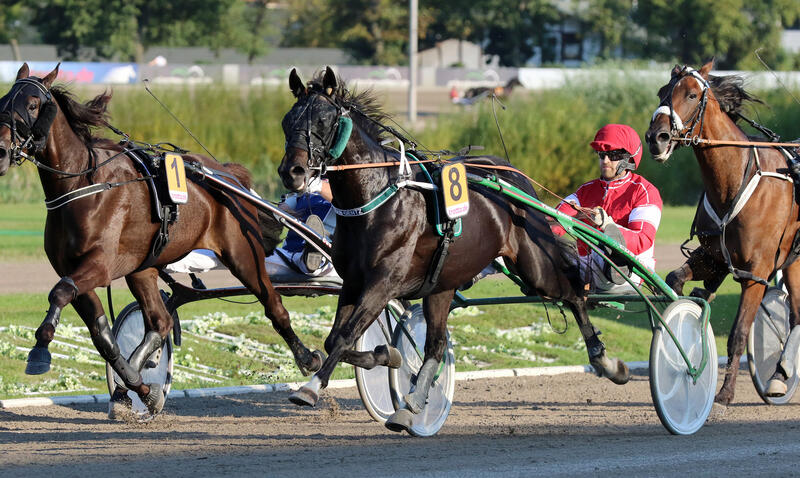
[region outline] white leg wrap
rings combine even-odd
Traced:
[[[306,388],[311,389],[314,393],[319,394],[319,392],[321,385],[321,381],[315,374],[311,379],[305,386]]]
[[[780,364],[789,377],[795,376],[797,370],[798,348],[800,348],[800,326],[796,326],[792,328],[784,348],[781,358]]]

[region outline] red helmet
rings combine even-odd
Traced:
[[[596,134],[594,139],[590,144],[595,151],[609,151],[621,149],[626,151],[631,154],[634,165],[633,169],[637,168],[642,156],[642,145],[639,137],[635,130],[628,125],[618,124],[607,124],[600,129]]]

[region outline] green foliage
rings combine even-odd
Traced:
[[[77,58],[83,48],[94,47],[98,58],[115,59],[141,62],[144,48],[154,45],[177,46],[202,45],[213,45],[213,40],[222,29],[221,21],[226,15],[234,0],[178,0],[167,2],[149,2],[145,0],[45,0],[35,9],[32,22],[40,31],[45,42],[57,44],[60,56],[68,60]]]
[[[650,2],[639,2],[633,18],[646,29],[645,41],[640,42],[641,54],[648,58],[685,63],[701,64],[715,55],[720,69],[750,69],[761,65],[752,53],[763,46],[762,58],[773,65],[780,54],[780,37],[783,27],[793,24],[800,13],[800,3],[793,0],[654,0]]]
[[[497,107],[498,118],[512,163],[546,187],[563,196],[597,175],[597,160],[589,145],[597,129],[607,123],[628,123],[643,137],[657,103],[656,93],[662,82],[643,82],[631,80],[627,69],[618,65],[617,73],[609,74],[607,69],[597,70],[590,81],[574,81],[560,89],[541,91],[515,91],[504,111]],[[277,199],[284,191],[276,172],[284,151],[285,139],[279,123],[294,101],[285,87],[222,88],[218,86],[172,87],[154,85],[152,89],[220,161],[242,163],[253,173],[256,190],[266,197]],[[470,108],[454,108],[436,117],[428,118],[425,125],[411,128],[421,145],[433,150],[457,150],[467,145],[486,146],[486,154],[505,156],[489,101],[485,101]],[[202,148],[140,88],[117,88],[110,104],[112,123],[135,139],[153,143],[167,141],[204,154]],[[658,187],[666,203],[695,205],[702,188],[699,169],[690,148],[680,148],[665,164],[654,163],[646,150],[638,171]],[[788,140],[800,137],[800,107],[786,90],[759,93],[767,104],[747,113]],[[43,196],[37,173],[30,163],[12,169],[0,180],[0,202],[42,201]],[[77,97],[85,100],[93,96],[87,90],[76,90]],[[100,136],[113,137],[110,131],[97,131]],[[542,194],[544,201],[552,202],[552,197]]]

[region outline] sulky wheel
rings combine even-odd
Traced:
[[[397,369],[391,369],[389,373],[390,387],[395,408],[400,409],[405,407],[403,397],[412,390],[412,383],[423,363],[426,334],[426,324],[422,308],[418,303],[409,308],[411,315],[403,324],[396,327],[393,338],[393,344],[400,352],[403,357],[403,365]],[[409,433],[415,436],[431,436],[437,433],[445,422],[449,413],[455,386],[455,360],[451,341],[448,333],[446,350],[443,362],[432,384],[426,405],[422,412],[414,415]]]
[[[123,309],[113,324],[112,332],[119,346],[121,355],[127,359],[141,342],[144,336],[144,321],[140,307],[137,302],[132,302]],[[173,361],[171,336],[168,335],[166,340],[161,349],[156,351],[147,359],[141,372],[144,383],[156,383],[162,386],[164,395],[167,396],[170,390],[173,373]],[[132,411],[139,416],[149,415],[147,408],[135,392],[128,391],[128,395],[132,401]],[[122,385],[122,381],[112,369],[110,365],[106,363],[107,382],[109,393],[113,394],[117,384]]]
[[[365,408],[371,417],[381,424],[385,423],[388,417],[392,415],[395,411],[391,397],[389,385],[389,368],[385,366],[378,366],[371,369],[355,367],[355,376],[358,391]],[[378,345],[390,345],[393,331],[397,324],[397,318],[401,316],[404,311],[403,305],[397,300],[391,300],[382,314],[375,320],[361,337],[356,341],[355,350],[360,352],[373,351]]]
[[[710,322],[707,327],[708,355],[708,362],[702,373],[695,383],[687,371],[687,365],[671,336],[663,327],[657,326],[654,330],[650,353],[650,387],[655,408],[662,423],[672,434],[687,435],[693,434],[703,426],[712,408],[718,373],[717,350]],[[668,306],[663,314],[664,321],[673,332],[677,341],[684,350],[693,366],[699,366],[702,358],[701,316],[703,312],[698,304],[686,299],[679,299]]]
[[[787,294],[784,290],[777,288],[769,288],[766,293],[757,312],[748,337],[747,357],[752,380],[759,395],[766,403],[776,405],[784,404],[790,401],[798,385],[798,377],[796,373],[786,381],[787,393],[781,397],[769,397],[764,394],[768,382],[775,371],[777,364],[780,359],[791,329],[790,320],[790,312]]]

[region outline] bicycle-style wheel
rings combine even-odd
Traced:
[[[781,397],[769,397],[765,395],[767,385],[774,372],[781,357],[791,328],[790,319],[790,311],[786,292],[778,288],[769,288],[765,294],[754,320],[748,338],[747,356],[751,377],[757,392],[765,403],[775,405],[785,404],[790,401],[798,385],[798,377],[797,372],[786,381],[787,393]]]
[[[366,410],[373,419],[383,425],[395,411],[391,397],[389,382],[389,369],[385,366],[377,366],[369,370],[355,366],[355,376],[358,391]],[[360,338],[356,341],[355,350],[361,352],[373,351],[378,345],[390,345],[393,331],[397,324],[396,318],[401,316],[404,310],[403,306],[398,300],[392,300],[385,309]]]
[[[664,426],[673,434],[686,435],[693,434],[703,426],[712,408],[718,375],[718,369],[716,345],[710,323],[707,327],[708,355],[708,363],[695,383],[688,373],[686,364],[675,342],[680,344],[692,365],[699,366],[702,359],[702,311],[699,305],[687,299],[679,299],[668,306],[663,314],[663,319],[675,336],[675,341],[660,325],[655,328],[651,344],[650,357],[650,385],[652,398],[659,418]]]
[[[112,332],[120,349],[121,355],[127,359],[141,342],[144,336],[144,321],[140,307],[137,302],[132,302],[123,309],[113,324]],[[155,351],[146,361],[141,373],[144,383],[157,383],[162,385],[165,396],[169,393],[173,374],[173,361],[171,335],[167,339],[160,350]],[[147,408],[135,392],[128,391],[128,395],[132,401],[132,410],[135,414],[142,415],[150,414]],[[108,389],[111,395],[117,384],[122,386],[123,382],[107,362],[106,367]]]
[[[404,396],[412,391],[413,382],[423,363],[426,334],[426,324],[422,308],[418,303],[410,308],[410,317],[396,327],[392,342],[404,358],[401,368],[389,370],[389,381],[393,403],[397,410],[405,407]],[[445,423],[451,407],[455,384],[455,360],[451,341],[448,332],[447,339],[447,346],[442,364],[431,386],[427,402],[421,413],[414,415],[409,433],[415,436],[431,436],[437,433]]]

